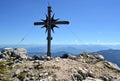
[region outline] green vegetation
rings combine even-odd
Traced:
[[[3,81],[10,81],[9,78],[10,76],[8,72],[7,73],[7,69],[6,62],[4,61],[0,61],[0,76],[2,80]]]
[[[6,62],[2,61],[0,61],[0,74],[5,74],[7,69],[6,68]]]
[[[24,70],[23,72],[20,72],[19,76],[18,74],[18,78],[21,80],[19,81],[23,81],[24,77],[25,79],[26,72]]]

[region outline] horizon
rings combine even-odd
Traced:
[[[52,51],[54,49],[54,47],[58,46],[57,47],[64,47],[64,48],[73,47],[73,48],[79,48],[79,47],[83,47],[83,50],[84,48],[88,48],[91,47],[91,49],[94,49],[94,48],[96,49],[96,48],[103,49],[104,50],[105,49],[106,50],[106,49],[114,49],[114,50],[120,50],[120,44],[117,44],[117,45],[110,45],[110,44],[106,44],[106,45],[105,44],[104,45],[103,44],[102,45],[101,44],[79,44],[79,45],[76,45],[76,44],[54,44],[52,45]],[[0,48],[39,48],[39,47],[45,48],[47,50],[46,46],[47,47],[46,44],[43,45],[43,44],[19,44],[19,45],[15,45],[15,44],[7,44],[5,45],[3,44],[3,45],[0,45]],[[97,47],[95,48],[95,47]],[[82,49],[82,48],[81,49]]]

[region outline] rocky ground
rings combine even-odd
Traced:
[[[69,54],[65,54],[61,57],[51,58],[46,56],[38,57],[36,56],[32,58],[28,57],[27,52],[25,49],[21,48],[14,49],[10,48],[4,48],[0,53],[0,81],[120,81],[120,69],[117,65],[112,63],[105,60],[104,61],[104,57],[100,55],[89,55],[89,54],[85,52],[77,56],[74,56]]]

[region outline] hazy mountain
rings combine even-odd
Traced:
[[[120,61],[119,63],[120,57],[120,50],[112,50],[115,49],[120,49],[120,45],[52,45],[52,56],[55,57],[60,56],[66,53],[75,54],[76,54],[76,55],[81,53],[85,51],[88,52],[96,54],[94,53],[96,53],[100,54],[104,56],[106,60],[110,61],[119,65],[120,67]],[[45,55],[47,50],[46,47],[46,45],[0,45],[0,50],[2,50],[4,48],[26,48],[28,52],[29,56],[38,55]]]
[[[51,49],[53,57],[54,56],[60,56],[65,53],[78,54],[79,54],[85,51],[90,52],[98,51],[102,50],[111,49],[109,47],[98,45],[53,45]],[[38,55],[45,54],[47,50],[46,47],[47,46],[28,46],[30,47],[26,47],[26,48],[28,51],[30,55],[37,54]]]
[[[90,52],[98,51],[102,50],[111,49],[109,47],[102,45],[52,45],[52,46],[51,50],[54,55],[56,56],[57,55],[61,55],[63,53],[67,53],[78,54],[85,51]],[[26,48],[28,52],[30,55],[37,54],[45,54],[47,50],[47,49],[46,45],[0,45],[0,49],[7,48]]]

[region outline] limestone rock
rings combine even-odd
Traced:
[[[108,75],[101,75],[100,78],[104,81],[112,81],[112,77]]]
[[[21,70],[20,72],[20,69],[17,69],[15,73],[16,75],[20,74]]]
[[[108,68],[111,68],[116,70],[120,72],[120,69],[117,64],[116,64],[106,61],[105,64]]]
[[[27,51],[26,49],[22,48],[15,48],[14,51],[14,55],[12,56],[19,56],[24,59],[27,59],[28,58]]]
[[[76,56],[69,54],[64,54],[60,57],[63,58],[67,58],[75,60],[76,58]]]
[[[14,57],[17,59],[22,58],[23,59],[27,59],[28,58],[27,51],[26,49],[22,48],[14,48],[16,49],[10,48],[4,48],[0,53],[0,58],[7,58],[11,57],[9,58]]]
[[[6,49],[0,53],[0,57],[1,56],[3,55],[5,59],[1,58],[0,61],[0,81],[120,81],[120,68],[116,65],[110,62],[104,60],[104,57],[100,55],[90,55],[90,54],[86,52],[78,56],[70,55],[72,54],[67,54],[63,56],[65,58],[56,57],[58,58],[52,58],[45,56],[38,57],[37,59],[28,59],[26,58],[28,57],[27,52],[25,49],[21,48],[18,48],[14,49]],[[21,60],[22,57],[22,59],[26,59],[28,60]],[[11,58],[6,58],[9,57]]]
[[[6,54],[10,56],[12,55],[14,49],[12,48],[5,48],[0,52]]]
[[[101,60],[101,61],[105,59],[104,58],[102,55],[97,54],[93,56],[96,57],[94,58]]]

